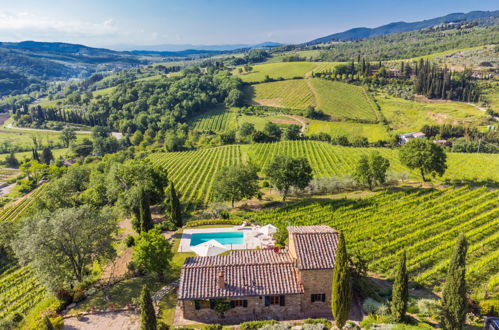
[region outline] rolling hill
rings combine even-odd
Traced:
[[[334,41],[351,41],[378,36],[396,33],[413,31],[422,29],[445,23],[458,22],[463,22],[480,19],[498,16],[499,15],[499,11],[474,11],[467,13],[454,13],[439,17],[415,22],[395,22],[374,28],[361,27],[352,29],[342,32],[315,39],[304,44],[311,45]]]

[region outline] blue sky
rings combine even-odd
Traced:
[[[111,47],[122,45],[194,44],[199,45],[254,43],[273,41],[285,43],[297,43],[360,26],[373,27],[396,21],[414,21],[432,18],[454,12],[468,12],[474,10],[498,10],[499,6],[496,0],[350,0],[346,1],[332,0],[327,1],[311,0],[231,0],[100,0],[0,0],[0,41],[18,41],[22,40],[57,41],[80,43],[92,46]]]

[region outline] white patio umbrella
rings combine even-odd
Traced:
[[[264,226],[259,229],[259,232],[265,235],[269,236],[277,232],[277,228],[274,226],[270,224]]]
[[[191,248],[192,252],[193,251],[200,256],[214,256],[218,255],[227,251],[229,251],[229,249],[225,247],[220,243],[214,239],[210,240],[192,247]]]

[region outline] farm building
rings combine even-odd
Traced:
[[[222,316],[217,311],[217,304],[223,303],[231,307],[223,314],[223,322],[240,322],[261,319],[273,319],[277,320],[313,317],[330,317],[333,270],[335,262],[338,233],[329,226],[288,226],[289,242],[287,249],[238,250],[226,255],[207,257],[196,257],[188,258],[182,268],[178,293],[178,311],[183,319],[209,323],[220,323]]]
[[[403,144],[407,143],[410,140],[416,138],[425,138],[426,136],[424,133],[420,132],[416,132],[412,133],[407,133],[400,136],[400,143]]]

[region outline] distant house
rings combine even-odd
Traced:
[[[225,322],[239,322],[258,319],[291,319],[311,317],[329,317],[331,312],[331,298],[333,271],[335,262],[338,233],[328,226],[299,226],[288,227],[289,239],[288,249],[246,250],[234,251],[228,255],[188,258],[182,268],[178,293],[178,305],[183,318],[207,323],[220,322],[220,317],[214,309],[221,298],[229,303],[230,309],[224,313]]]
[[[417,138],[425,138],[426,136],[424,133],[420,132],[416,132],[412,133],[408,133],[401,135],[400,136],[400,143],[403,144],[407,143],[408,142],[412,139]]]
[[[438,144],[442,146],[446,146],[448,147],[452,146],[452,143],[450,141],[446,140],[434,140],[433,142],[436,144]]]

